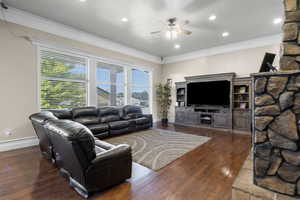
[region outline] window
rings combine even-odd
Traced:
[[[69,108],[83,106],[87,106],[87,59],[82,57],[68,55],[52,51],[44,50],[40,50],[40,70],[41,75],[40,92],[40,103],[41,109],[54,109]]]
[[[104,106],[121,106],[129,104],[141,106],[144,113],[151,113],[151,108],[150,103],[152,90],[151,85],[151,73],[134,67],[130,64],[126,63],[116,62],[112,60],[106,61],[102,58],[93,55],[89,55],[85,53],[77,52],[66,50],[66,52],[59,50],[55,50],[51,48],[39,47],[39,63],[40,67],[39,88],[40,88],[39,95],[40,107],[42,110],[51,109],[58,109],[71,108],[91,105],[99,107]]]
[[[150,102],[150,77],[149,72],[140,70],[138,69],[132,69],[131,72],[132,81],[131,88],[131,104],[139,106],[141,106],[144,113],[150,113],[149,100]]]
[[[108,64],[100,62],[97,62],[96,74],[97,94],[97,105],[100,106],[120,106],[125,104],[125,81],[124,68],[120,66]]]

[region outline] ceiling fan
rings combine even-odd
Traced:
[[[165,33],[167,39],[172,40],[177,39],[180,34],[191,35],[192,33],[192,31],[187,30],[183,28],[185,26],[190,23],[189,22],[188,20],[185,20],[183,24],[181,24],[177,23],[177,18],[175,17],[167,20],[166,26],[167,26],[165,30],[163,30],[151,32],[152,35]]]

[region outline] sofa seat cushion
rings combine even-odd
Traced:
[[[101,117],[101,123],[106,123],[110,122],[119,121],[120,119],[120,117],[116,115],[108,115],[104,117]]]
[[[143,117],[143,114],[139,113],[131,113],[126,116],[125,117],[125,118],[130,119],[135,119]]]
[[[150,121],[149,119],[145,117],[141,117],[141,118],[134,119],[136,124],[139,125],[147,124],[151,122]]]
[[[113,122],[109,122],[109,125],[111,129],[116,130],[125,128],[129,127],[130,123],[131,122],[125,121],[117,121]]]
[[[95,134],[105,132],[109,130],[109,128],[108,124],[94,124],[90,125],[87,125],[87,126],[92,132],[93,133]]]
[[[94,137],[99,139],[103,139],[109,137],[109,131],[105,131],[105,132],[98,133],[94,133]]]

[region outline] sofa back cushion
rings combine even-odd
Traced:
[[[119,109],[115,107],[101,107],[99,108],[98,109],[100,118],[100,122],[102,123],[106,123],[115,121],[119,121],[121,119],[120,114],[120,109]]]
[[[62,119],[72,119],[72,113],[70,109],[49,109],[51,110],[46,110],[52,112],[57,118]]]
[[[41,123],[39,124],[44,124],[46,121],[51,119],[55,120],[59,119],[51,112],[47,111],[43,111],[39,113],[32,114],[29,118],[32,122]]]
[[[73,119],[75,121],[84,125],[88,125],[95,124],[99,123],[98,111],[97,110],[95,107],[78,107],[80,108],[76,108],[72,109]]]
[[[123,119],[134,119],[142,117],[143,115],[141,108],[139,106],[127,105],[128,106],[124,106],[123,109]]]
[[[89,129],[85,126],[79,123],[69,120],[50,120],[46,123],[45,128],[49,131],[51,140],[54,146],[55,151],[59,153],[61,157],[64,167],[72,169],[74,167],[76,167],[71,165],[78,165],[77,167],[87,168],[91,162],[96,156],[95,147],[95,141],[93,135]]]

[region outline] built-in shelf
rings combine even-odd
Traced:
[[[178,107],[182,107],[186,106],[185,97],[186,99],[186,84],[184,83],[177,83],[176,86],[176,99],[177,105]]]
[[[241,109],[241,110],[245,109],[249,109],[250,104],[250,100],[249,95],[250,97],[250,91],[249,84],[242,84],[244,83],[240,84],[234,85],[233,90],[234,90],[233,103],[233,109]]]
[[[251,132],[251,109],[252,105],[251,92],[251,80],[248,76],[248,78],[237,78],[234,82],[233,91],[233,128],[236,130],[247,131]]]

